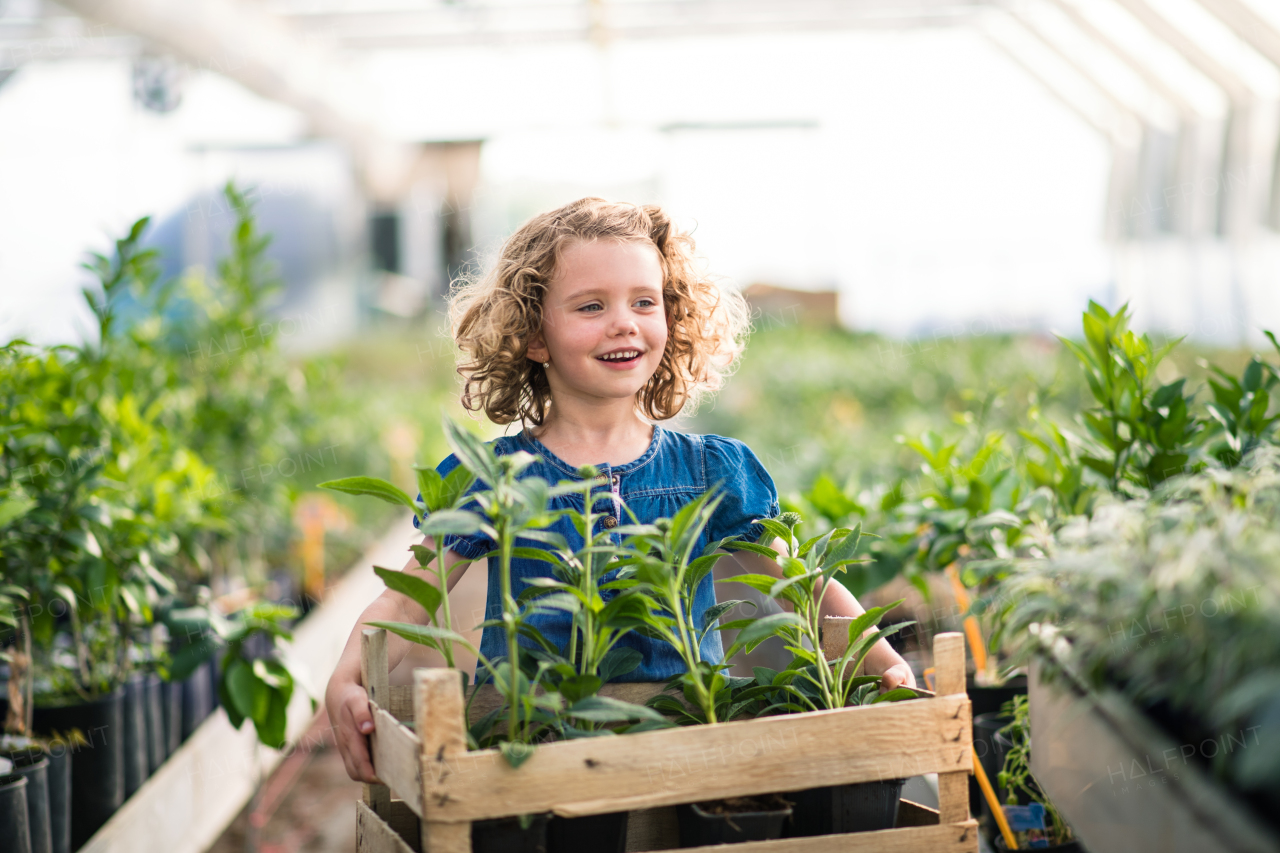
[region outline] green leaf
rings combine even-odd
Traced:
[[[627,702],[610,697],[592,696],[574,703],[564,711],[567,716],[598,722],[649,721],[666,722],[665,718],[657,711],[652,708]]]
[[[705,611],[703,619],[702,631],[704,632],[720,618],[726,612],[741,604],[750,604],[754,610],[756,606],[755,603],[747,600],[728,600],[716,604]]]
[[[865,509],[845,494],[827,474],[821,474],[815,481],[810,491],[803,497],[821,514],[832,521],[837,523],[852,513],[865,514]]]
[[[1246,392],[1255,392],[1261,387],[1262,383],[1263,369],[1264,365],[1256,357],[1250,361],[1245,370],[1242,379],[1241,384]]]
[[[760,643],[788,627],[803,627],[803,621],[798,614],[783,612],[768,615],[755,620],[737,635],[734,645],[750,651]]]
[[[383,581],[389,589],[407,596],[420,605],[433,620],[443,600],[443,594],[436,586],[419,577],[396,570],[375,566],[374,571]]]
[[[721,579],[716,583],[742,583],[767,595],[768,595],[779,578],[768,575],[749,573],[745,573]]]
[[[503,741],[498,746],[502,756],[513,769],[517,769],[532,756],[535,748],[532,744],[517,742]]]
[[[881,702],[893,702],[909,700],[919,698],[915,692],[907,688],[899,687],[881,694],[872,700],[872,704],[877,704]]]
[[[270,704],[271,692],[270,688],[256,676],[251,665],[239,658],[235,658],[229,663],[224,675],[228,693],[240,714],[258,723],[262,723],[266,720]]]
[[[282,749],[286,744],[287,714],[287,701],[280,691],[269,691],[269,705],[263,721],[259,724],[255,719],[255,726],[260,742],[275,749]]]
[[[364,623],[372,627],[384,629],[412,642],[437,648],[440,641],[450,641],[464,644],[470,648],[466,638],[456,632],[435,626],[427,626],[408,623],[376,621]]]
[[[404,506],[416,512],[417,507],[413,499],[399,488],[387,481],[375,477],[359,476],[328,481],[318,484],[319,487],[353,495],[371,495],[391,504]]]
[[[435,537],[449,535],[457,535],[461,536],[472,535],[480,530],[483,522],[477,514],[468,511],[443,509],[435,512],[427,517],[422,521],[419,529],[422,534]]]
[[[0,502],[0,527],[3,527],[24,516],[38,504],[35,500],[24,497],[17,497]]]

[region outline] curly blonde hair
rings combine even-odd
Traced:
[[[737,290],[725,290],[695,269],[694,240],[659,206],[611,202],[590,196],[532,218],[506,240],[490,272],[461,282],[452,293],[450,312],[454,341],[462,352],[457,370],[463,379],[462,405],[470,411],[482,410],[492,422],[505,425],[517,420],[537,426],[543,425],[553,400],[544,367],[527,357],[528,344],[543,328],[543,301],[566,246],[605,239],[652,244],[659,254],[663,275],[663,299],[669,337],[658,369],[637,395],[637,410],[654,421],[671,419],[721,387],[742,352],[749,327],[749,310]]]

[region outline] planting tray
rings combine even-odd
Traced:
[[[513,770],[496,750],[466,751],[462,678],[453,670],[417,669],[412,687],[390,688],[387,682],[386,635],[382,630],[365,630],[362,641],[364,680],[376,722],[371,742],[375,771],[386,786],[366,786],[364,801],[357,805],[359,853],[470,853],[473,820],[550,812],[564,818],[630,810],[627,850],[670,849],[675,805],[705,800],[801,790],[816,787],[938,773],[939,811],[903,802],[898,829],[736,844],[737,853],[864,851],[932,853],[978,851],[977,824],[969,816],[967,778],[972,769],[970,702],[964,691],[964,644],[960,633],[939,634],[933,644],[939,692],[936,698],[538,745],[522,766]],[[609,694],[637,702],[662,690],[664,684],[607,684]],[[473,716],[482,714],[500,699],[484,687],[471,708]]]
[[[1039,664],[1033,666],[1028,691],[1033,742],[1032,773],[1091,853],[1200,853],[1211,850],[1226,853],[1280,853],[1280,839],[1196,765],[1200,750],[1209,757],[1215,749],[1273,748],[1246,731],[1226,743],[1179,744],[1115,691],[1093,692],[1066,676],[1046,685]]]

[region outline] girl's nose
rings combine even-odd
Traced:
[[[638,334],[638,326],[634,318],[629,311],[623,310],[614,313],[609,324],[609,332],[611,336],[633,335]]]

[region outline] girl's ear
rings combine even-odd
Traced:
[[[526,357],[540,363],[544,363],[549,361],[549,353],[542,335],[538,334],[531,338],[526,350]]]

